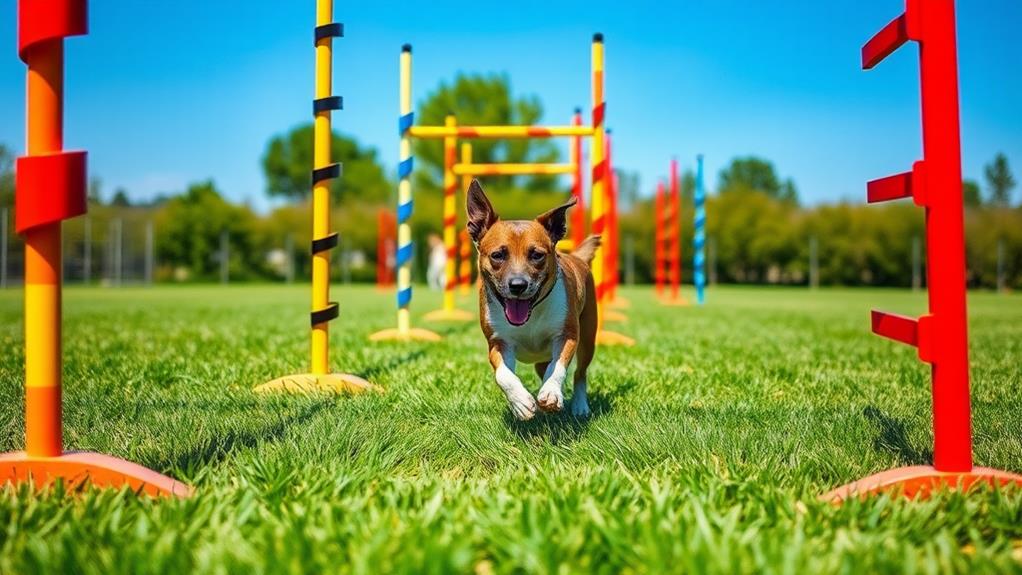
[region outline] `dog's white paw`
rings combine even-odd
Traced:
[[[591,413],[588,403],[587,398],[585,394],[576,394],[572,399],[570,408],[573,416],[579,418],[586,418],[590,417]]]
[[[540,391],[537,397],[539,408],[545,412],[559,412],[563,407],[564,400],[563,395],[559,389],[555,388],[551,388],[544,386]]]
[[[537,410],[537,404],[535,399],[527,392],[519,394],[509,395],[508,398],[509,406],[514,416],[520,421],[527,421],[533,418]]]

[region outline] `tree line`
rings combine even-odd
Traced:
[[[718,189],[709,192],[707,202],[710,276],[723,283],[805,284],[808,280],[810,242],[816,243],[821,285],[910,286],[915,243],[925,266],[925,233],[922,210],[907,202],[870,206],[862,202],[802,206],[794,179],[780,176],[770,160],[747,157],[734,159],[718,176]],[[171,190],[144,204],[132,203],[128,192],[119,188],[107,194],[97,178],[89,185],[90,217],[154,223],[157,279],[212,280],[218,275],[221,234],[228,233],[230,274],[233,279],[278,280],[284,277],[279,256],[284,246],[293,246],[295,278],[308,278],[311,209],[309,204],[312,126],[305,123],[270,139],[261,158],[267,196],[286,199],[287,203],[264,214],[225,198],[213,180],[197,181],[183,190]],[[1022,207],[1012,203],[1016,182],[1006,157],[999,153],[984,169],[982,185],[974,180],[963,181],[969,286],[995,287],[999,265],[1009,287],[1022,288]],[[354,281],[372,281],[376,254],[376,219],[379,209],[393,210],[396,193],[395,181],[373,150],[347,135],[333,134],[333,157],[344,164],[344,176],[332,182],[332,224],[342,237],[340,257],[354,257],[347,271]],[[441,125],[449,112],[465,124],[531,124],[544,118],[543,106],[537,98],[515,96],[506,75],[461,75],[442,83],[418,104],[416,118],[423,125]],[[622,257],[631,257],[637,282],[653,281],[653,192],[632,171],[620,170]],[[416,266],[420,279],[424,273],[426,237],[442,232],[442,143],[438,140],[416,141],[416,195],[413,234],[419,247]],[[490,178],[485,184],[506,218],[532,217],[565,198],[568,184],[550,176]],[[472,142],[475,162],[559,162],[562,152],[549,141],[476,141]],[[682,249],[686,282],[691,279],[692,195],[695,177],[688,171],[682,176]],[[0,207],[13,203],[13,152],[0,144]],[[65,232],[72,240],[82,237],[81,223],[65,222]],[[107,226],[95,225],[92,241],[106,242]],[[137,236],[141,227],[135,224],[129,235]]]

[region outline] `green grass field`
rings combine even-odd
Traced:
[[[366,334],[393,324],[393,296],[367,288],[334,288],[343,310],[331,336],[332,366],[364,375],[385,388],[386,394],[351,397],[255,397],[250,388],[273,377],[306,369],[308,287],[104,289],[68,289],[65,296],[65,443],[75,448],[106,452],[138,462],[194,484],[198,494],[190,500],[158,501],[114,491],[33,496],[24,488],[0,493],[0,573],[80,572],[93,573],[427,572],[434,573],[887,572],[1022,572],[1022,493],[989,492],[910,503],[882,498],[835,507],[815,500],[827,489],[888,467],[929,462],[931,441],[928,369],[909,348],[869,334],[869,307],[914,314],[924,310],[923,296],[899,291],[718,288],[705,308],[661,308],[646,289],[623,291],[633,303],[630,322],[616,327],[640,341],[634,349],[599,349],[590,378],[592,420],[546,415],[524,424],[512,420],[492,377],[477,323],[434,326],[447,337],[442,344],[368,344]],[[1022,472],[1022,297],[973,294],[970,299],[976,463]],[[0,292],[0,451],[20,448],[23,442],[21,293]],[[440,297],[419,288],[413,308],[416,316],[435,307]],[[536,382],[530,366],[518,367],[524,381]]]

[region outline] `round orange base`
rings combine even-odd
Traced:
[[[602,313],[603,313],[603,320],[608,321],[624,323],[628,321],[628,317],[620,312],[608,309],[604,309]]]
[[[977,467],[967,472],[941,472],[930,466],[908,466],[881,472],[848,484],[831,491],[821,497],[822,500],[840,503],[851,498],[862,498],[883,493],[892,493],[912,499],[917,498],[926,499],[934,490],[947,489],[968,491],[972,487],[980,484],[1001,486],[1014,485],[1022,488],[1022,475],[996,469]]]
[[[620,333],[606,330],[599,330],[596,335],[596,342],[598,345],[611,346],[624,346],[629,347],[635,345],[635,340]]]
[[[617,309],[627,309],[631,307],[631,301],[623,297],[616,297],[607,303],[606,306]]]
[[[673,307],[684,307],[689,305],[689,302],[683,297],[671,298],[673,297],[664,297],[659,299],[659,303],[664,306]]]
[[[118,488],[127,487],[136,492],[154,496],[190,497],[193,492],[192,487],[137,464],[104,454],[72,451],[55,457],[30,457],[24,452],[13,452],[0,454],[0,484],[7,483],[17,484],[32,481],[39,490],[61,478],[66,486],[72,489],[87,485],[103,488]]]
[[[438,342],[442,340],[442,336],[432,331],[420,328],[412,328],[403,332],[395,328],[390,328],[374,333],[369,336],[369,340],[375,342],[391,341],[406,342],[418,341],[429,342]]]
[[[446,321],[455,322],[470,321],[476,318],[474,313],[459,309],[446,310],[448,309],[439,309],[428,313],[422,317],[427,321]]]

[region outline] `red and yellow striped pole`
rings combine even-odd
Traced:
[[[675,306],[684,306],[688,303],[680,294],[680,257],[681,253],[680,206],[680,186],[678,164],[676,158],[672,158],[670,164],[670,187],[666,202],[665,216],[666,220],[665,228],[666,255],[664,264],[665,268],[664,275],[670,286],[670,292],[662,302],[664,305]]]
[[[606,199],[606,223],[603,238],[603,249],[606,280],[606,286],[604,296],[604,321],[627,322],[627,317],[621,312],[609,309],[616,306],[615,297],[617,278],[617,268],[616,264],[618,239],[617,225],[615,176],[613,168],[613,149],[611,132],[607,129],[605,142],[606,164],[606,179],[605,183]]]
[[[580,245],[586,236],[586,216],[583,188],[583,149],[582,136],[574,136],[571,141],[570,154],[570,162],[576,167],[572,173],[572,194],[577,202],[572,211],[572,237],[574,246]],[[582,108],[576,108],[572,120],[572,126],[582,126]]]
[[[461,294],[467,294],[471,292],[472,276],[472,242],[467,227],[461,229],[460,236],[461,247],[460,258],[460,278]],[[463,142],[461,145],[461,164],[471,164],[472,160],[472,147],[470,142]],[[465,194],[470,186],[472,177],[464,174],[461,179],[461,188]]]
[[[16,160],[16,230],[25,236],[25,451],[0,454],[0,484],[32,482],[39,488],[60,477],[70,489],[87,482],[102,487],[123,487],[153,495],[190,495],[190,487],[136,464],[99,453],[63,451],[61,393],[62,381],[61,222],[86,213],[86,151],[63,151],[64,38],[87,34],[87,0],[20,0],[18,19],[19,56],[27,65],[27,155]]]
[[[314,121],[313,164],[311,173],[312,191],[312,237],[311,248],[312,264],[310,373],[283,376],[255,387],[256,392],[316,393],[325,391],[337,393],[357,393],[377,388],[359,376],[343,373],[331,373],[329,367],[329,322],[339,316],[339,303],[330,301],[330,252],[338,243],[338,233],[330,231],[330,204],[331,182],[341,176],[341,164],[332,161],[332,112],[343,108],[343,98],[332,94],[332,38],[343,37],[343,24],[333,22],[333,0],[316,0],[316,26],[314,31],[315,69],[313,111]]]
[[[473,314],[464,310],[457,309],[455,305],[455,290],[458,282],[457,267],[457,195],[458,179],[454,170],[457,163],[457,139],[453,136],[443,137],[443,184],[444,188],[443,205],[443,240],[446,254],[445,267],[445,281],[442,308],[428,313],[423,317],[428,321],[468,321],[474,318]],[[458,125],[454,114],[448,114],[445,119],[445,127],[453,129]]]
[[[593,133],[591,159],[592,169],[591,216],[593,234],[602,235],[606,230],[606,195],[607,165],[605,155],[605,116],[606,104],[604,98],[604,39],[602,34],[596,33],[593,39],[591,55],[592,69],[592,117]],[[598,304],[598,323],[597,342],[604,345],[633,345],[635,341],[619,333],[603,329],[607,283],[603,246],[597,252],[592,262],[592,273],[595,285]]]

